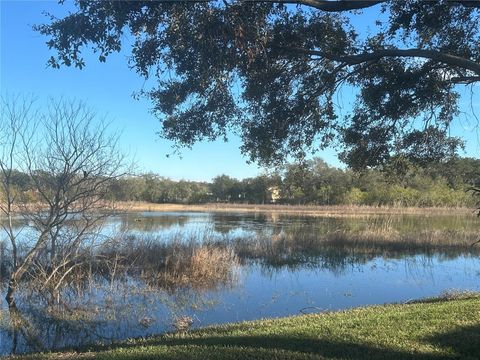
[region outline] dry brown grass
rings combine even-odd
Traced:
[[[463,254],[473,255],[480,254],[480,247],[471,245],[479,238],[479,232],[462,230],[425,230],[414,233],[401,234],[398,230],[387,226],[379,228],[369,227],[362,230],[338,230],[325,233],[313,233],[302,229],[288,233],[283,233],[270,237],[251,239],[238,239],[235,245],[235,249],[240,259],[256,259],[274,266],[294,265],[311,262],[316,265],[323,263],[333,267],[337,264],[342,265],[351,258],[355,262],[368,260],[377,256],[392,257],[419,254],[427,254],[438,253],[446,257],[454,257]],[[323,260],[318,262],[318,257]]]
[[[335,206],[328,206],[276,205],[230,204],[216,203],[195,205],[173,204],[158,204],[143,202],[116,202],[115,208],[122,211],[133,212],[143,211],[156,212],[180,212],[184,211],[203,212],[257,212],[293,214],[328,217],[350,217],[389,214],[395,215],[410,214],[416,214],[424,216],[435,215],[468,215],[475,216],[475,213],[469,208],[434,207],[422,208],[418,207],[368,206],[341,205]]]
[[[470,250],[475,253],[478,249],[472,248],[472,244],[478,239],[479,235],[476,231],[446,230],[422,230],[415,234],[400,234],[397,230],[379,229],[367,229],[356,233],[346,232],[342,232],[334,234],[327,234],[325,241],[332,243],[341,243],[350,244],[358,248],[372,246],[387,246],[397,250],[430,249],[440,250],[448,248]]]
[[[239,264],[237,257],[232,249],[225,247],[217,247],[206,245],[202,245],[197,247],[182,247],[170,253],[165,259],[159,270],[144,271],[144,278],[148,283],[167,288],[189,287],[200,290],[204,290],[214,288],[221,285],[233,284],[236,278],[236,270]]]

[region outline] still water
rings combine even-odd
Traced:
[[[17,322],[22,325],[13,329],[11,315],[3,300],[0,310],[0,355],[81,346],[178,330],[185,321],[193,328],[222,323],[340,309],[366,305],[399,302],[442,294],[447,291],[480,291],[480,248],[457,245],[457,238],[465,240],[465,234],[480,233],[480,221],[472,216],[374,216],[351,218],[289,216],[277,214],[211,213],[150,213],[118,214],[110,218],[102,231],[107,235],[115,234],[123,242],[117,246],[121,256],[140,259],[120,276],[93,283],[81,290],[66,289],[63,295],[69,311],[58,313],[48,308],[43,300],[28,292],[20,294]],[[429,246],[416,240],[432,234],[445,238],[445,246]],[[388,241],[390,237],[400,237],[403,243]],[[5,293],[5,283],[0,290]]]

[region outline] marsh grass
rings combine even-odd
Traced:
[[[220,235],[204,230],[188,234],[180,233],[167,236],[126,234],[98,247],[95,254],[87,253],[82,260],[82,265],[75,268],[65,281],[69,289],[62,294],[73,297],[96,286],[99,281],[109,283],[111,288],[116,281],[140,280],[148,286],[173,292],[180,288],[190,288],[200,291],[234,286],[238,280],[238,271],[241,264],[253,260],[275,267],[307,265],[311,266],[336,268],[352,261],[363,263],[377,256],[396,257],[410,255],[439,253],[448,257],[480,254],[480,245],[472,246],[479,238],[478,230],[467,227],[447,228],[403,228],[395,215],[381,217],[375,216],[367,217],[365,221],[349,223],[345,226],[335,226],[317,227],[304,224],[282,227],[239,236]],[[26,280],[26,290],[31,294],[42,294],[43,282],[33,268]],[[4,257],[4,263],[8,263],[8,259]]]
[[[463,229],[451,230],[440,230],[436,229],[420,231],[416,233],[402,233],[387,222],[380,226],[378,224],[368,225],[362,229],[344,229],[325,232],[316,232],[309,229],[300,227],[269,236],[260,236],[256,238],[236,238],[234,245],[236,253],[241,260],[254,259],[269,266],[280,267],[284,266],[293,267],[306,264],[313,267],[325,267],[331,269],[339,269],[349,263],[364,263],[376,257],[395,258],[411,255],[424,254],[441,254],[445,257],[453,257],[461,255],[480,255],[480,246],[471,246],[479,236],[476,231]]]
[[[103,268],[102,273],[111,280],[114,275],[118,278],[128,276],[140,279],[150,286],[172,291],[178,288],[188,287],[198,290],[211,290],[221,286],[226,287],[231,286],[235,283],[237,270],[239,264],[238,259],[233,249],[223,244],[213,243],[209,233],[201,235],[193,234],[186,238],[182,238],[178,235],[168,239],[160,238],[156,236],[129,236],[112,249],[102,252],[102,258],[119,261],[113,274],[111,265],[108,269]]]
[[[472,246],[472,245],[478,237],[477,233],[473,231],[449,230],[424,230],[420,231],[416,234],[400,234],[397,230],[387,231],[374,231],[366,230],[366,231],[354,233],[348,232],[340,232],[326,235],[324,239],[325,243],[335,245],[350,246],[360,250],[364,249],[402,251],[409,252],[417,250],[420,251],[447,251],[445,250],[459,251],[462,253],[472,253],[476,254],[480,253],[480,248]]]
[[[0,329],[5,329],[7,328],[6,324],[7,318],[6,310],[0,308]]]
[[[182,316],[175,316],[173,319],[173,325],[174,329],[178,332],[184,332],[190,329],[193,324],[194,320],[193,318],[189,316],[184,315]]]
[[[246,236],[241,236],[218,242],[216,246],[231,246],[241,263],[253,259],[269,265],[280,266],[290,266],[310,263],[314,267],[319,255],[326,258],[325,263],[335,266],[336,262],[344,263],[345,258],[355,256],[350,260],[366,262],[376,256],[396,257],[408,255],[441,253],[447,256],[456,256],[466,254],[480,254],[480,246],[472,247],[473,243],[477,242],[480,236],[479,228],[471,225],[475,219],[474,214],[469,209],[425,208],[334,206],[323,207],[315,206],[300,206],[266,205],[262,206],[226,204],[208,204],[197,207],[201,212],[213,208],[221,211],[231,209],[266,212],[273,211],[267,217],[272,216],[271,224],[276,224],[279,220],[286,221],[287,226],[280,225],[278,229],[262,231]],[[301,220],[298,224],[289,217],[282,220],[282,210],[301,216],[317,216],[327,218],[316,223]],[[416,221],[411,223],[410,219],[420,219],[419,214],[423,216],[436,216],[435,223]],[[209,242],[209,236],[203,234],[195,240],[202,243]],[[326,219],[332,217],[359,219],[332,221]],[[171,206],[166,204],[164,209],[168,210]],[[185,209],[189,206],[181,205]]]
[[[60,301],[52,302],[49,293],[44,291],[34,268],[25,279],[24,288],[25,298],[30,302],[44,304],[51,317],[67,320],[83,319],[90,322],[96,314],[88,309],[88,305],[78,303],[77,299],[88,298],[89,292],[103,292],[107,294],[122,288],[127,296],[126,291],[141,293],[164,291],[171,295],[186,289],[202,292],[234,287],[238,284],[241,266],[253,261],[270,271],[284,267],[293,268],[304,267],[326,269],[335,272],[342,271],[352,264],[363,264],[377,257],[398,258],[408,256],[437,254],[445,258],[452,258],[460,255],[475,256],[480,255],[480,245],[470,246],[479,239],[478,230],[467,226],[452,228],[402,228],[403,224],[395,215],[365,217],[364,221],[330,225],[326,222],[302,223],[265,229],[258,232],[235,236],[217,233],[212,230],[203,230],[186,234],[181,232],[167,236],[123,234],[114,240],[98,246],[95,254],[87,253],[81,266],[76,267],[68,276],[60,293]],[[8,258],[4,257],[4,262],[8,264]]]
[[[172,204],[161,204],[142,202],[133,202],[117,202],[115,206],[117,210],[121,211],[134,212],[144,211],[151,212],[189,211],[198,212],[251,212],[282,213],[329,217],[361,217],[375,215],[393,214],[402,215],[415,215],[430,216],[446,214],[449,215],[455,214],[460,215],[475,216],[475,212],[471,209],[466,207],[414,207],[392,206],[368,206],[346,205],[331,205],[327,206],[311,205],[290,205],[268,204],[264,205],[256,204],[235,204],[213,203],[194,205]]]
[[[202,245],[198,247],[178,248],[176,252],[168,255],[160,266],[157,271],[150,269],[150,271],[145,271],[142,275],[145,281],[149,283],[153,283],[169,289],[174,289],[178,287],[191,287],[198,290],[208,290],[216,288],[220,285],[225,286],[235,282],[235,270],[238,265],[238,260],[233,250],[226,247],[217,247],[206,245]]]

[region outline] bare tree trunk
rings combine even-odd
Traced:
[[[15,280],[16,279],[11,278],[8,285],[6,297],[5,298],[9,307],[11,308],[16,306],[14,299],[14,295],[17,289],[17,284]]]
[[[6,265],[5,249],[5,245],[3,240],[0,240],[0,281],[2,280],[6,271]]]
[[[9,313],[12,325],[13,331],[12,348],[12,354],[15,354],[17,352],[18,340],[18,335],[22,335],[26,342],[33,347],[35,351],[44,351],[45,347],[40,338],[38,331],[34,328],[32,323],[27,320],[15,306],[9,307]]]
[[[104,199],[112,181],[122,175],[124,156],[117,149],[117,133],[109,134],[106,124],[95,122],[95,116],[84,104],[75,102],[51,102],[47,115],[38,116],[30,110],[31,104],[14,99],[10,102],[1,98],[0,129],[8,140],[0,143],[0,186],[6,201],[0,203],[0,210],[8,219],[8,224],[0,224],[11,242],[12,268],[5,298],[10,308],[15,306],[15,295],[22,285],[26,273],[34,270],[29,279],[42,289],[51,290],[54,300],[59,301],[60,286],[68,280],[67,276],[81,263],[82,250],[86,247],[92,231],[106,215]],[[13,176],[18,171],[14,167],[21,169],[27,177],[35,193],[36,207],[25,202]],[[20,216],[33,230],[28,239],[28,248],[20,252],[18,233],[13,222],[14,216]]]

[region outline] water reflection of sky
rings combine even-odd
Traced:
[[[415,234],[424,230],[457,231],[477,229],[480,231],[480,221],[474,216],[457,215],[453,216],[443,215],[426,216],[410,215],[375,215],[356,217],[327,217],[295,216],[273,213],[245,213],[241,212],[233,213],[183,212],[140,212],[118,214],[108,218],[103,227],[102,234],[109,236],[117,236],[127,233],[135,235],[156,235],[163,239],[182,236],[190,238],[206,233],[214,238],[237,237],[259,234],[266,234],[279,233],[284,229],[300,228],[319,233],[326,233],[339,230],[360,231],[368,228],[372,229],[386,227],[391,228],[401,233],[408,233]],[[21,220],[16,219],[16,230],[22,230],[22,238],[28,238],[32,233],[32,229],[28,226],[24,226]]]
[[[101,340],[106,341],[122,338],[152,335],[167,330],[171,330],[171,315],[190,315],[194,320],[194,327],[212,324],[284,316],[309,312],[343,309],[357,306],[405,301],[439,294],[447,290],[458,289],[480,291],[479,281],[480,262],[478,258],[471,257],[443,260],[439,256],[429,257],[417,256],[403,259],[388,260],[378,257],[364,264],[352,264],[341,271],[332,271],[306,268],[293,271],[286,268],[269,271],[258,265],[254,265],[241,269],[239,282],[236,287],[197,294],[187,292],[183,294],[169,295],[165,293],[141,293],[135,294],[125,291],[125,296],[118,298],[115,310],[98,315],[98,323],[83,323],[69,329],[74,333],[62,332],[67,336],[46,342],[49,347],[75,346],[80,338],[85,343]],[[12,338],[6,331],[0,331],[1,347],[2,353],[8,353]],[[153,323],[146,328],[139,322],[147,317]],[[28,344],[20,342],[17,346],[24,348]],[[100,299],[104,294],[97,293]]]
[[[229,237],[238,237],[252,235],[260,231],[264,231],[272,227],[262,219],[255,219],[255,217],[241,217],[233,215],[226,217],[210,213],[186,212],[170,212],[166,213],[158,212],[143,212],[145,213],[119,215],[111,218],[107,223],[104,231],[109,234],[122,233],[126,233],[141,236],[146,234],[158,236],[163,239],[184,237],[186,239],[190,239],[195,237],[200,238],[205,234],[214,239]]]
[[[196,327],[212,324],[284,316],[309,312],[343,309],[358,306],[406,301],[440,294],[449,290],[465,290],[480,291],[480,258],[474,254],[441,252],[408,254],[397,253],[393,256],[379,254],[356,256],[354,252],[324,253],[320,251],[306,261],[292,266],[285,264],[272,264],[261,259],[245,261],[235,269],[236,281],[232,284],[204,290],[186,289],[172,292],[162,290],[142,291],[135,280],[115,284],[114,299],[108,290],[96,289],[85,299],[76,299],[86,305],[89,301],[93,316],[89,321],[45,325],[46,321],[41,321],[39,326],[47,327],[43,341],[48,349],[80,345],[85,343],[151,335],[172,329],[172,317],[188,315],[192,317]],[[292,227],[300,227],[313,232],[324,232],[340,228],[361,228],[372,224],[383,227],[381,218],[366,220],[273,216],[258,214],[163,213],[120,214],[109,219],[104,230],[104,234],[127,233],[137,235],[153,234],[166,241],[172,238],[196,238],[207,232],[214,238],[226,239],[264,233],[275,234]],[[448,229],[471,229],[479,226],[469,218],[427,218],[403,217],[385,220],[391,225],[406,232],[442,228],[448,223]],[[0,354],[8,354],[11,350],[13,335],[8,329],[6,303],[2,301],[3,321],[0,317]],[[20,336],[17,345],[17,351],[33,351],[24,337]]]
[[[433,216],[401,215],[375,215],[352,218],[348,217],[339,218],[330,217],[292,216],[283,214],[245,213],[165,212],[143,212],[137,213],[121,214],[111,217],[106,224],[105,231],[111,234],[128,232],[132,234],[141,235],[145,233],[159,235],[164,239],[181,234],[186,237],[197,236],[201,233],[208,233],[214,237],[228,236],[236,237],[262,233],[265,234],[278,233],[287,228],[307,228],[311,231],[325,233],[340,230],[363,230],[367,228],[374,228],[389,227],[401,233],[410,233],[414,234],[427,229],[459,231],[467,229],[480,229],[480,222],[475,216],[447,216],[443,215]]]

